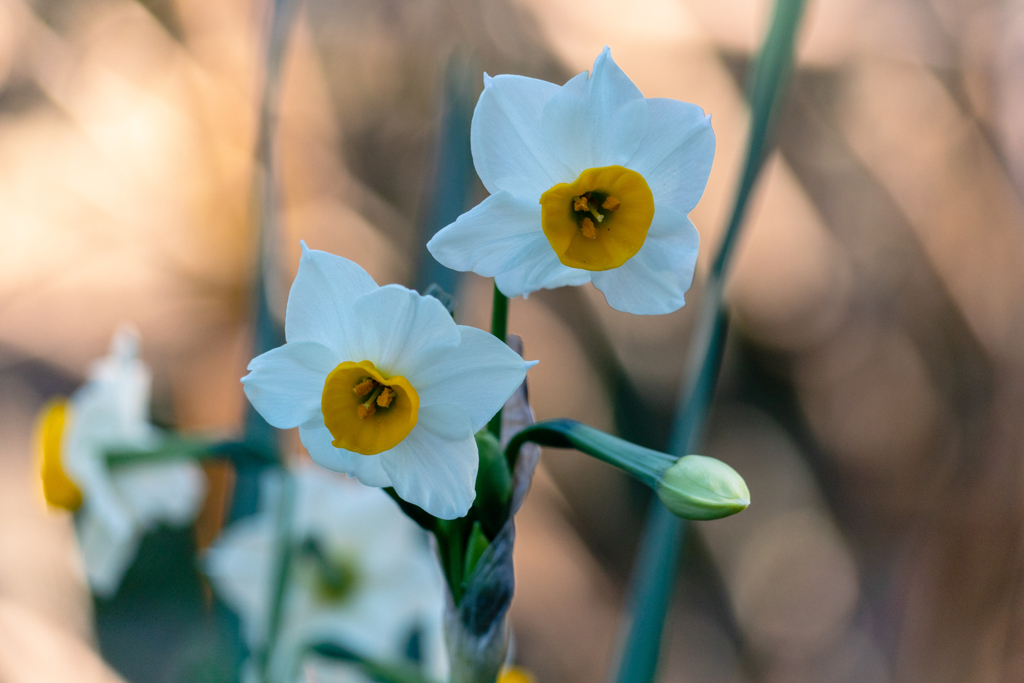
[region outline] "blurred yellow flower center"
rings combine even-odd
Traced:
[[[401,376],[384,377],[370,361],[353,362],[348,360],[338,365],[327,377],[322,394],[321,407],[326,426],[334,438],[332,443],[336,447],[366,455],[374,455],[390,449],[402,441],[415,427],[418,418],[419,396],[407,379]]]
[[[535,683],[536,680],[528,670],[521,667],[513,666],[505,666],[502,670],[498,678],[498,683]]]
[[[608,270],[621,266],[643,246],[654,215],[653,195],[643,176],[621,165],[586,169],[573,183],[561,183],[552,187],[541,196],[543,230],[560,261],[566,266],[594,271]]]
[[[62,459],[62,443],[65,430],[70,422],[71,412],[69,402],[65,399],[54,399],[44,407],[39,416],[36,434],[36,443],[37,459],[39,463],[44,496],[49,505],[75,511],[82,505],[83,498],[80,490],[64,471]]]

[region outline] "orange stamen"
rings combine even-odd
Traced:
[[[602,208],[608,210],[616,210],[620,204],[619,200],[612,196],[608,196],[602,204]]]
[[[389,388],[385,388],[383,392],[376,398],[376,405],[387,409],[391,404],[395,396],[395,392]]]
[[[584,195],[573,199],[574,203],[574,211],[589,211],[588,198]]]
[[[368,404],[363,404],[358,405],[356,410],[357,414],[360,419],[365,419],[373,415],[376,411],[376,407],[373,402]]]

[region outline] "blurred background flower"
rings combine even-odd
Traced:
[[[1010,0],[833,0],[810,5],[778,145],[757,192],[728,289],[735,325],[705,453],[730,463],[748,482],[755,504],[740,516],[692,527],[667,632],[664,681],[989,681],[1024,676],[1024,613],[1021,474],[1024,400],[1024,10]],[[35,492],[30,456],[31,418],[47,397],[73,390],[122,319],[140,326],[154,370],[154,421],[192,429],[238,429],[243,409],[239,379],[249,358],[249,288],[255,257],[249,193],[265,4],[256,0],[1,0],[0,5],[0,493],[0,600],[83,641],[110,645],[110,635],[96,635],[68,520],[45,514]],[[279,315],[298,262],[298,238],[357,261],[377,280],[421,287],[436,279],[456,294],[458,322],[486,326],[491,283],[440,271],[421,255],[426,238],[486,194],[469,180],[468,122],[485,70],[560,81],[587,68],[605,44],[645,95],[695,102],[712,116],[718,149],[705,195],[692,215],[704,246],[689,301],[698,302],[702,278],[732,200],[749,118],[742,86],[771,8],[764,0],[643,0],[627,3],[538,0],[423,0],[411,3],[307,0],[298,16],[286,60],[279,141],[284,225],[272,287]],[[519,659],[543,681],[600,681],[609,662],[646,493],[619,473],[574,453],[550,452],[517,519],[517,593],[511,610]],[[530,375],[537,417],[568,416],[656,448],[664,446],[695,308],[644,321],[610,309],[590,287],[545,291],[512,303],[510,328],[542,362]],[[215,537],[231,487],[228,468],[207,466],[211,494],[192,537],[201,546]],[[168,672],[143,676],[121,659],[120,670],[131,680],[177,680]],[[25,658],[0,647],[0,672]]]
[[[272,680],[352,681],[353,671],[334,679],[328,672],[304,673],[303,668],[316,667],[315,658],[306,657],[306,648],[322,643],[339,644],[366,657],[386,662],[405,661],[411,647],[429,673],[441,681],[447,669],[442,632],[444,597],[443,579],[425,533],[402,513],[385,492],[360,484],[307,463],[294,471],[294,498],[290,527],[292,561],[285,583],[280,620],[272,651],[267,653]],[[253,654],[269,645],[275,577],[276,520],[282,495],[278,492],[262,512],[233,522],[207,551],[203,565],[217,592],[240,617],[246,640]],[[259,681],[256,663],[249,661],[243,681]],[[280,492],[281,480],[266,488]]]

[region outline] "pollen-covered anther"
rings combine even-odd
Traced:
[[[577,197],[573,197],[574,207],[574,211],[589,211],[588,201],[588,197],[585,195]]]
[[[376,406],[372,403],[368,404],[361,404],[357,406],[356,410],[357,414],[360,419],[366,419],[371,416],[376,412]]]
[[[618,199],[614,197],[609,195],[601,204],[601,208],[610,211],[614,211],[619,207],[620,203]]]
[[[395,392],[390,388],[385,388],[377,398],[376,401],[376,405],[383,408],[386,408],[390,406],[395,396]]]
[[[597,235],[597,232],[593,222],[590,218],[584,218],[581,222],[581,231],[584,237],[591,239],[596,239]]]
[[[373,390],[375,383],[371,378],[366,378],[354,387],[353,391],[357,396],[362,397],[367,395]]]

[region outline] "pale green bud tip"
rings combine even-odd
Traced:
[[[731,467],[718,459],[697,455],[687,455],[678,460],[664,472],[657,485],[657,493],[660,499],[676,516],[688,519],[701,520],[717,519],[737,513],[747,508],[750,503],[750,495],[745,480]]]

